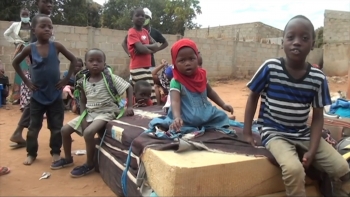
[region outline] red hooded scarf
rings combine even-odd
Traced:
[[[191,92],[195,92],[200,93],[204,91],[205,91],[207,83],[206,72],[205,70],[199,67],[197,69],[193,75],[191,76],[184,75],[178,71],[176,63],[176,60],[179,50],[184,47],[189,47],[193,49],[196,54],[197,58],[198,56],[198,50],[196,45],[195,42],[189,39],[182,39],[173,44],[171,51],[172,61],[174,66],[173,73],[173,78],[179,82],[184,86]]]

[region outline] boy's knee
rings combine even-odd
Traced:
[[[84,140],[85,139],[89,139],[94,138],[94,137],[96,133],[97,132],[91,129],[87,128],[86,128],[83,133]]]
[[[71,131],[71,127],[69,125],[65,125],[61,128],[60,132],[63,137],[70,136],[72,132]]]
[[[39,131],[36,129],[28,129],[27,136],[28,137],[30,137],[37,138],[39,134]]]
[[[34,127],[38,127],[42,126],[42,119],[34,117],[33,119],[33,116],[30,116],[30,125],[32,125]]]
[[[341,159],[343,160],[338,161],[338,165],[339,167],[337,168],[335,172],[336,174],[335,173],[336,178],[338,178],[344,182],[345,181],[349,181],[350,179],[350,173],[349,164],[345,159]]]
[[[305,179],[305,173],[304,168],[301,162],[296,162],[298,163],[290,163],[282,165],[281,165],[283,177],[288,178],[296,179],[297,181],[301,181]]]

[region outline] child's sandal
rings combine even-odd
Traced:
[[[72,157],[70,160],[64,158],[60,158],[62,159],[56,161],[52,163],[50,167],[52,170],[56,170],[71,166],[74,164],[73,161]]]
[[[87,164],[83,164],[85,165],[75,167],[71,172],[71,177],[76,178],[84,176],[94,171],[95,167],[93,166],[89,167]]]

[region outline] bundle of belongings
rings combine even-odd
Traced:
[[[325,110],[325,114],[328,115],[334,115],[338,117],[339,118],[350,118],[350,101],[348,101],[345,97],[345,93],[339,91],[337,92],[332,94],[331,101],[332,99],[332,105],[327,107]]]
[[[161,118],[166,114],[158,105],[134,109],[135,117],[125,117],[109,122],[105,132],[99,134],[96,144],[96,162],[100,166],[96,167],[105,182],[117,196],[266,196],[285,196],[283,183],[280,169],[272,155],[263,147],[256,148],[245,142],[242,133],[243,123],[231,120],[230,125],[234,132],[226,133],[214,130],[208,130],[198,135],[188,135],[173,137],[169,133],[167,137],[160,137],[154,132],[148,132],[152,122],[156,117]],[[328,175],[311,166],[306,172],[307,176],[306,185],[308,196],[332,196],[332,185]],[[323,131],[323,138],[335,147],[345,157],[350,157],[348,153],[350,149],[350,138],[343,139],[342,134],[336,134],[336,140],[331,132],[326,127]],[[339,127],[339,131],[350,127],[350,123],[344,122],[340,124],[341,120],[337,120],[330,123]],[[257,124],[253,124],[252,130],[256,141],[260,143]],[[298,153],[301,157],[305,153],[299,149]],[[325,125],[331,122],[325,120]]]

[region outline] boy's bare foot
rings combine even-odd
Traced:
[[[37,159],[35,157],[31,156],[27,156],[26,160],[22,163],[25,165],[30,165]]]
[[[54,154],[52,156],[52,162],[55,162],[61,159],[60,155]]]

